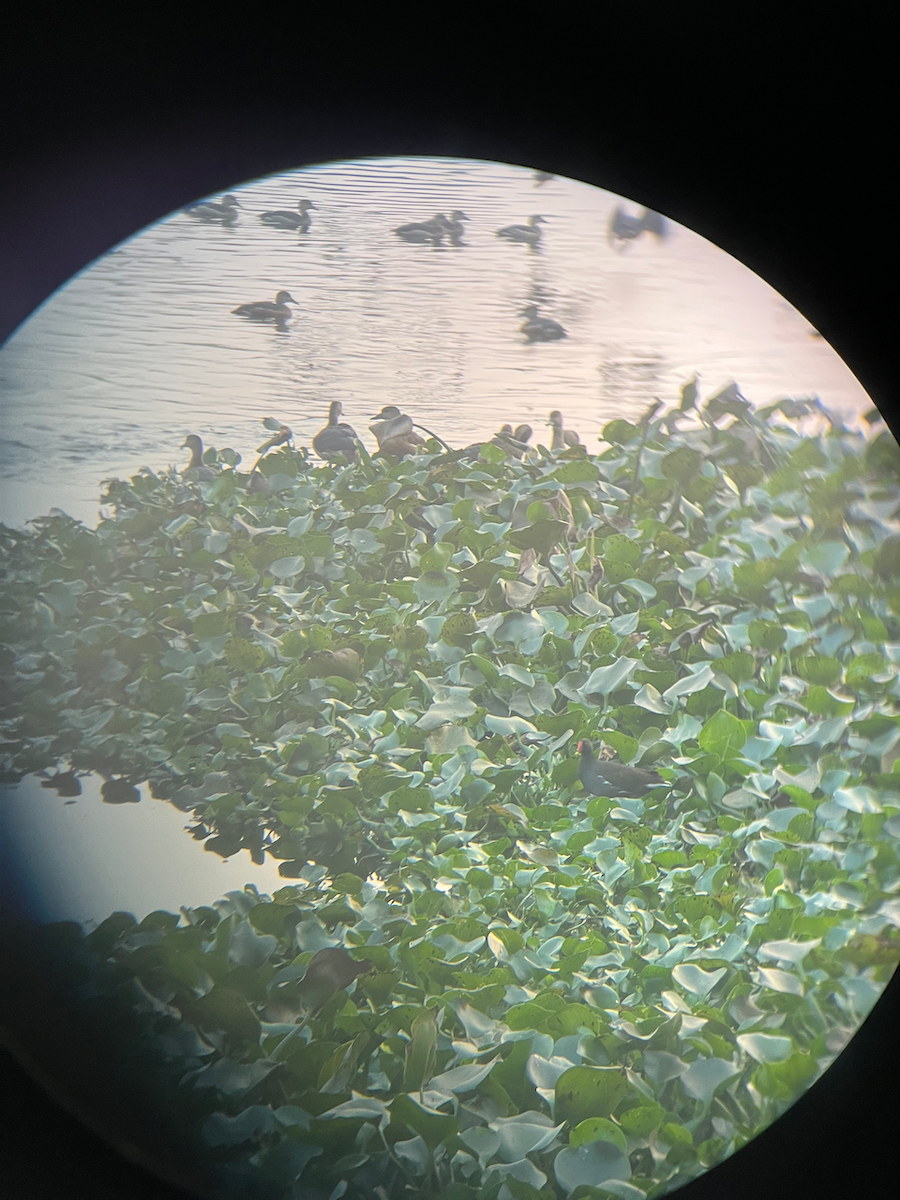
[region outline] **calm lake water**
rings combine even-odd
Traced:
[[[259,421],[272,415],[292,426],[298,444],[309,444],[334,398],[370,447],[369,418],[386,403],[396,403],[455,447],[494,433],[501,423],[528,421],[546,444],[546,414],[556,407],[592,450],[603,425],[614,416],[634,417],[656,397],[671,402],[696,370],[705,395],[735,379],[748,399],[760,406],[779,396],[818,394],[826,405],[851,415],[872,406],[857,379],[802,315],[743,265],[696,234],[675,223],[662,243],[646,234],[620,254],[606,242],[608,220],[620,197],[561,177],[537,186],[530,170],[486,162],[436,159],[378,159],[299,170],[233,189],[243,207],[233,227],[209,224],[175,213],[110,252],[53,296],[0,350],[0,521],[18,525],[56,505],[89,524],[96,523],[100,480],[186,461],[179,447],[187,432],[198,432],[207,444],[234,447],[248,460],[263,437]],[[392,227],[456,208],[468,214],[464,246],[409,245],[393,235]],[[230,312],[240,303],[271,298],[282,288],[295,297],[294,318],[285,331],[244,321]],[[257,217],[265,209],[294,208],[302,196],[316,204],[306,235],[266,227]],[[563,342],[529,344],[518,330],[528,302],[567,328]],[[546,217],[540,250],[498,239],[495,230],[535,214]]]
[[[29,776],[16,785],[0,784],[0,836],[3,870],[2,885],[40,921],[76,920],[90,929],[114,911],[129,911],[139,920],[159,909],[177,913],[180,906],[211,905],[227,893],[252,882],[260,892],[270,894],[293,881],[279,877],[277,861],[268,856],[263,866],[256,866],[245,849],[226,861],[207,851],[184,830],[191,817],[169,803],[151,798],[145,785],[139,788],[140,802],[111,805],[103,802],[99,776],[82,777],[82,795],[69,800],[42,786],[39,777]]]

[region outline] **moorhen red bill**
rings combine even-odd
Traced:
[[[585,790],[595,796],[621,796],[631,798],[641,798],[651,787],[663,785],[667,782],[654,771],[626,766],[619,763],[596,759],[591,741],[583,740],[578,743],[577,749],[580,755],[579,778]]]

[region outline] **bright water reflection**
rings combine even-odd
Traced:
[[[334,398],[343,401],[345,418],[372,444],[368,419],[386,403],[397,403],[457,446],[493,433],[504,422],[528,421],[546,444],[546,413],[559,407],[591,450],[606,420],[638,414],[654,397],[674,401],[682,383],[699,370],[703,395],[735,379],[748,399],[760,406],[781,395],[818,394],[828,407],[858,413],[871,403],[850,370],[795,309],[744,266],[690,230],[672,224],[665,242],[646,235],[619,254],[607,243],[606,228],[618,196],[559,177],[537,186],[530,170],[491,163],[435,159],[382,159],[309,168],[236,188],[242,208],[234,225],[208,224],[178,212],[117,248],[56,294],[0,352],[3,439],[0,443],[0,519],[17,524],[56,505],[93,525],[100,479],[183,461],[178,447],[189,430],[215,445],[231,445],[249,458],[260,439],[259,420],[271,414],[291,424],[299,444],[308,444]],[[455,209],[467,214],[464,245],[410,245],[393,235],[394,226]],[[270,299],[283,287],[299,301],[286,330],[244,322],[230,311],[242,302]],[[568,330],[565,341],[529,344],[519,331],[522,308],[531,302]],[[295,209],[303,196],[315,203],[308,234],[270,228],[258,219],[265,209]],[[495,230],[533,215],[546,217],[539,249],[496,238]]]

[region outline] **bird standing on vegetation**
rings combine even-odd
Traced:
[[[234,195],[226,194],[219,203],[212,201],[203,201],[187,206],[184,211],[188,215],[200,220],[227,223],[233,223],[239,218],[236,209],[242,207]]]
[[[540,308],[536,305],[529,305],[520,312],[526,319],[519,331],[525,334],[529,342],[560,340],[567,337],[567,332],[559,323],[551,319],[538,316]]]
[[[534,247],[538,245],[541,240],[542,232],[537,226],[540,224],[547,223],[545,218],[539,215],[533,215],[528,218],[527,224],[518,224],[505,227],[496,231],[496,236],[515,242],[526,243]]]
[[[387,457],[401,458],[408,454],[415,454],[420,447],[426,444],[424,439],[414,432],[414,424],[411,417],[402,413],[396,406],[390,405],[385,407],[372,419],[375,423],[369,426],[370,430],[376,438],[381,453]]]
[[[305,198],[298,201],[298,212],[286,210],[274,210],[261,213],[259,218],[263,223],[275,227],[295,230],[306,233],[311,225],[311,219],[307,210],[316,208],[315,204]]]
[[[584,448],[577,433],[573,431],[565,431],[563,427],[563,418],[560,410],[555,410],[550,413],[547,423],[552,429],[551,450],[563,450],[567,448]]]
[[[188,434],[182,444],[182,448],[188,448],[192,454],[188,466],[183,469],[182,474],[186,476],[189,471],[193,480],[206,481],[214,479],[217,473],[213,468],[206,466],[203,462],[203,446],[201,438],[194,434]]]
[[[597,759],[594,754],[592,743],[586,740],[580,740],[576,749],[580,755],[579,778],[585,790],[595,796],[621,796],[638,799],[652,787],[664,785],[665,781],[655,771],[630,767],[619,763]]]
[[[288,302],[296,304],[297,302],[288,292],[282,290],[277,293],[274,301],[263,301],[243,304],[234,309],[231,313],[256,321],[282,323],[291,318],[292,314],[291,310],[288,306]]]
[[[328,424],[315,435],[312,441],[313,449],[319,457],[329,462],[337,461],[342,457],[351,463],[358,460],[357,436],[353,428],[347,424],[341,423],[342,403],[336,400],[330,404]]]
[[[504,424],[491,441],[509,455],[520,459],[531,449],[528,444],[533,432],[532,428],[525,424],[517,426],[514,431],[510,424]]]

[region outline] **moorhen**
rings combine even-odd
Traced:
[[[664,785],[665,781],[655,771],[630,767],[620,763],[597,759],[594,754],[592,743],[582,739],[576,747],[580,755],[579,778],[585,790],[595,796],[621,796],[631,798],[640,798],[652,787]]]

